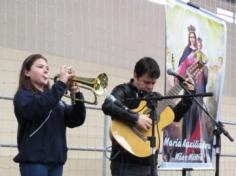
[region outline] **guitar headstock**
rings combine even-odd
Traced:
[[[207,62],[204,62],[200,60],[196,62],[188,67],[186,71],[186,74],[190,74],[193,78],[197,77],[197,75],[201,72],[203,68],[206,63]]]

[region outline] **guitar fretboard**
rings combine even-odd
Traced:
[[[186,73],[191,74],[193,78],[197,76],[197,75],[200,71],[201,69],[202,71],[202,67],[207,63],[201,62],[203,61],[198,61],[187,68]],[[161,101],[160,101],[157,108],[157,113],[160,114],[166,107],[171,106],[175,106],[176,102],[176,99],[165,99]],[[183,89],[179,83],[174,86],[167,92],[166,96],[171,96],[178,95],[182,89]],[[186,74],[183,76],[186,77]]]
[[[160,114],[166,107],[171,106],[175,106],[175,101],[176,103],[175,99],[165,99],[161,101],[160,101],[157,108],[157,113]],[[179,85],[181,84],[177,84],[169,90],[166,95],[167,96],[171,96],[178,95],[182,89],[183,88]]]

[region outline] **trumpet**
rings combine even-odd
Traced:
[[[103,95],[106,92],[108,84],[108,75],[107,77],[106,73],[101,73],[95,78],[88,78],[84,77],[72,76],[69,78],[69,84],[76,82],[80,83],[80,88],[83,88],[88,90],[92,92],[94,96],[94,101],[87,101],[82,99],[78,99],[75,97],[75,93],[71,92],[70,91],[70,95],[68,95],[67,90],[64,96],[71,99],[72,103],[73,103],[76,101],[80,101],[88,104],[92,104],[96,105],[97,103],[97,96]],[[52,78],[54,81],[55,83],[59,78],[59,73]]]

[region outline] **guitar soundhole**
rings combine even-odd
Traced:
[[[133,126],[132,129],[134,133],[138,136],[144,141],[146,142],[148,139],[147,138],[140,130]]]

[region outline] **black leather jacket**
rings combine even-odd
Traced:
[[[135,101],[127,101],[127,99],[132,98],[146,97],[148,94],[142,91],[140,91],[131,83],[133,83],[133,79],[131,79],[130,82],[118,85],[112,90],[111,95],[112,95],[121,103],[116,103],[116,101],[112,101],[109,97],[105,99],[105,100],[102,106],[102,109],[105,114],[117,119],[124,121],[128,123],[132,123],[134,124],[138,119],[138,113],[132,112],[131,109],[137,108],[140,102],[139,100]],[[150,157],[144,158],[138,158],[134,156],[123,150],[122,149],[113,139],[112,141],[112,152],[111,156],[112,156],[116,155],[117,151],[122,151],[126,156],[130,162],[137,163],[150,164]],[[191,99],[189,98],[190,99],[181,100],[176,106],[172,108],[175,114],[175,121],[179,121],[187,110],[188,110],[192,103]],[[120,159],[119,155],[113,160],[118,160]],[[155,92],[156,96],[161,96],[160,94]],[[125,105],[123,106],[119,105],[121,104]]]
[[[102,108],[103,112],[107,115],[109,115],[113,118],[117,118],[120,120],[124,120],[128,122],[134,123],[137,121],[138,117],[138,113],[132,112],[131,109],[137,108],[140,102],[141,101],[127,101],[127,99],[132,98],[136,98],[148,96],[148,94],[142,91],[140,91],[132,84],[133,80],[131,78],[130,82],[122,84],[119,85],[114,88],[111,93],[115,98],[125,106],[128,108],[125,108],[116,103],[108,98],[106,98],[102,106]],[[189,98],[190,99],[185,99],[180,101],[176,106],[172,108],[175,114],[175,121],[179,121],[191,105],[192,103],[191,99]],[[158,95],[156,96],[161,96],[161,94],[155,92],[154,94]]]

